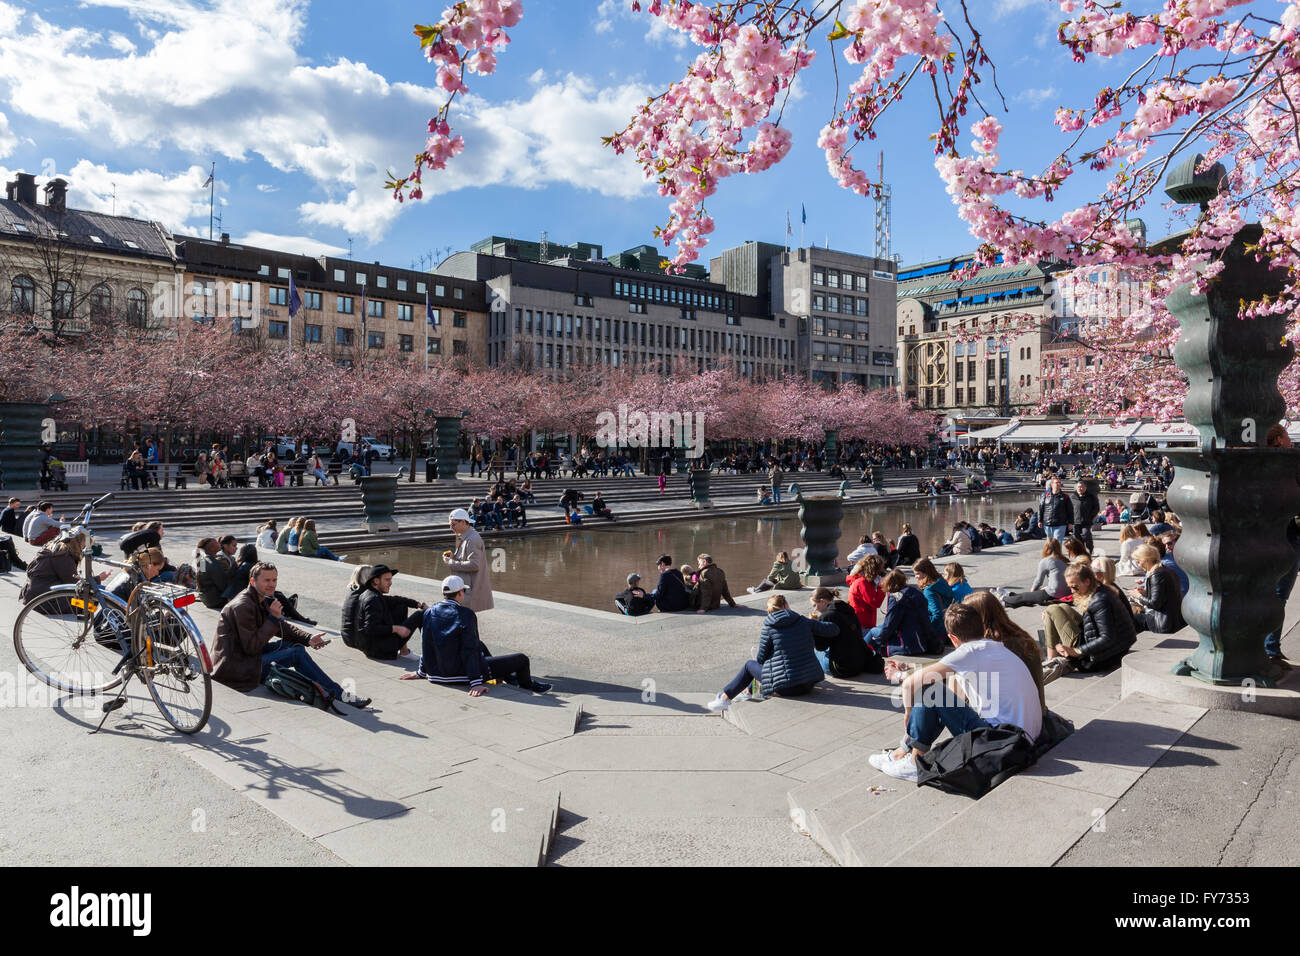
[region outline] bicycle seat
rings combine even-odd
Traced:
[[[119,546],[125,556],[130,557],[140,550],[160,546],[160,537],[157,531],[150,529],[141,530],[127,533],[119,539]]]

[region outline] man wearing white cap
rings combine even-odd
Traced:
[[[443,581],[443,601],[425,611],[422,630],[422,651],[418,670],[401,675],[402,680],[425,679],[435,683],[470,684],[469,695],[476,697],[488,693],[487,680],[493,679],[539,693],[547,693],[552,685],[532,679],[529,658],[523,654],[492,656],[479,637],[476,613],[467,605],[471,590],[459,576],[451,575]]]
[[[480,612],[492,609],[494,604],[489,565],[481,535],[472,527],[469,513],[465,509],[457,508],[449,514],[449,525],[456,535],[456,544],[453,550],[443,552],[443,561],[453,573],[464,580],[468,593],[465,603],[472,611]]]

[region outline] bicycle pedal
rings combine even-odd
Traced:
[[[102,706],[102,713],[108,714],[119,709],[127,703],[127,697],[119,697],[105,702]]]

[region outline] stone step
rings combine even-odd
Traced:
[[[1135,694],[1098,711],[1082,706],[1086,721],[1033,767],[1007,781],[979,801],[897,781],[874,770],[865,761],[870,752],[898,743],[902,723],[880,727],[873,742],[866,737],[842,750],[843,763],[788,792],[791,813],[815,841],[840,863],[853,866],[966,864],[1047,866],[1056,862],[1205,712],[1202,708],[1166,703]],[[1107,675],[1093,688],[1080,689],[1076,698],[1092,690],[1097,701],[1106,699],[1101,686],[1119,675]],[[1017,828],[1009,839],[1007,820],[1017,820]]]

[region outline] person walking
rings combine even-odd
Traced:
[[[469,513],[464,509],[455,509],[449,514],[448,523],[456,537],[455,548],[443,552],[443,559],[448,568],[463,579],[467,587],[468,593],[463,600],[466,606],[477,613],[492,609],[494,605],[490,568],[482,538],[472,526]]]

